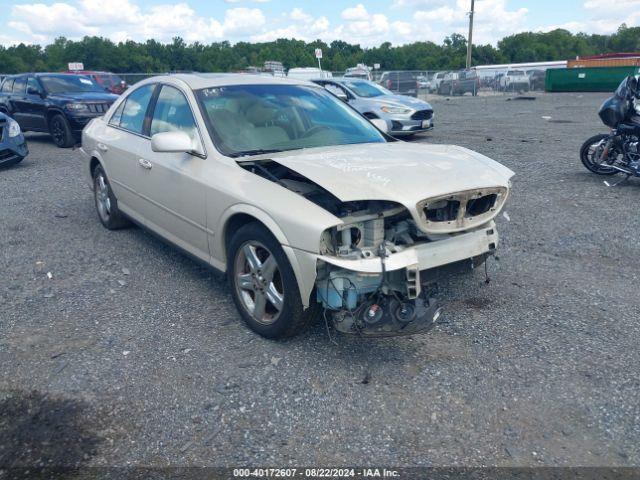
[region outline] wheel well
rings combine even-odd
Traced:
[[[54,116],[58,114],[62,114],[63,115],[61,111],[57,110],[51,110],[47,111],[46,120],[47,118],[47,125],[49,124]]]
[[[96,168],[100,164],[99,160],[95,157],[92,157],[90,163],[90,170],[91,176],[93,179],[93,175]]]
[[[261,221],[251,215],[243,213],[236,213],[227,220],[223,230],[224,245],[224,255],[227,256],[228,250],[228,246],[234,234],[242,227],[250,223],[257,223],[264,227],[268,231],[270,232],[269,228]]]

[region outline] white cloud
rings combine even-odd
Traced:
[[[528,9],[524,8],[510,10],[507,5],[507,0],[484,0],[476,2],[474,21],[474,44],[495,43],[502,37],[524,30]],[[442,4],[434,8],[422,10],[421,5],[428,5],[432,2],[424,2],[412,1],[411,4],[420,7],[413,15],[414,24],[423,24],[428,26],[426,39],[439,42],[446,36],[452,33],[459,33],[466,36],[468,27],[468,11],[470,7],[468,0],[458,0],[454,3]]]
[[[50,34],[59,34],[59,32],[68,32],[72,34],[87,35],[94,35],[98,33],[97,29],[88,25],[82,13],[75,7],[66,3],[55,3],[51,5],[39,3],[35,4],[25,4],[15,5],[10,13],[13,20],[9,22],[9,26],[17,30],[37,37],[41,37]]]
[[[295,7],[290,13],[289,16],[290,19],[295,21],[307,23],[313,20],[312,16],[306,13],[300,8]]]
[[[560,24],[539,26],[536,30],[547,32],[559,28],[567,30],[574,33],[583,32],[587,33],[610,34],[615,32],[623,22],[629,26],[635,26],[640,24],[640,0],[617,0],[615,3],[608,0],[586,0],[583,6],[590,16],[586,20],[568,22]]]
[[[287,20],[291,20],[295,23],[257,33],[251,36],[251,41],[262,42],[272,41],[281,38],[294,38],[307,41],[314,40],[318,38],[328,39],[333,37],[329,31],[330,23],[326,16],[315,18],[300,8],[296,7],[285,16]]]
[[[151,8],[149,12],[142,15],[139,20],[140,24],[136,25],[134,39],[142,39],[153,38],[162,41],[169,41],[174,37],[179,36],[190,42],[197,41],[210,41],[222,38],[224,33],[222,25],[217,20],[198,16],[196,12],[185,2],[173,5],[158,5]]]
[[[363,4],[359,4],[354,7],[346,8],[341,14],[342,19],[349,21],[366,20],[368,19],[369,15],[366,9]]]
[[[139,7],[128,0],[79,0],[79,9],[84,17],[86,24],[95,25],[107,25],[115,23],[123,24],[132,24],[140,21],[142,16]]]
[[[266,21],[263,13],[260,9],[252,8],[239,7],[226,11],[223,27],[225,34],[237,35],[240,34],[251,34],[264,25]]]
[[[387,41],[397,44],[428,40],[440,43],[445,36],[455,32],[467,36],[469,0],[392,0],[391,8],[375,11],[365,0],[349,0],[335,14],[336,20],[329,16],[317,16],[308,12],[301,1],[295,8],[266,17],[259,4],[270,0],[225,0],[227,8],[216,9],[214,15],[206,15],[195,8],[196,0],[179,0],[177,4],[168,0],[155,0],[152,6],[142,0],[12,0],[19,3],[11,8],[5,24],[0,26],[0,43],[6,45],[21,41],[44,44],[61,35],[74,39],[87,35],[100,35],[116,41],[132,40],[143,41],[150,38],[166,42],[179,35],[188,42],[209,42],[223,39],[265,41],[280,38],[295,38],[309,41],[319,38],[328,42],[337,39],[366,46],[378,45]],[[640,0],[583,0],[583,15],[574,17],[581,20],[555,25],[542,25],[537,29],[546,31],[559,27],[575,32],[612,33],[625,21],[629,26],[640,24]],[[478,0],[476,4],[474,43],[495,43],[504,36],[531,29],[527,23],[528,9],[511,7],[511,0]]]

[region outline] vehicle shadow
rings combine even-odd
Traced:
[[[33,143],[44,144],[55,145],[50,135],[45,133],[34,133],[26,132],[25,137],[27,143]]]
[[[95,432],[95,426],[89,420],[89,407],[85,403],[73,399],[55,398],[37,391],[10,390],[0,397],[0,469],[9,471],[9,478],[71,478],[76,470],[88,462],[97,452],[101,440]]]

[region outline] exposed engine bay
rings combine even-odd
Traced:
[[[341,220],[341,224],[323,231],[320,241],[315,293],[317,302],[331,315],[335,327],[339,332],[372,336],[385,336],[417,333],[431,329],[443,311],[434,297],[435,281],[427,271],[421,271],[419,263],[392,268],[387,265],[388,257],[414,247],[454,237],[459,233],[424,233],[405,206],[395,202],[375,200],[342,202],[327,190],[289,168],[271,160],[240,162],[242,167],[300,195],[331,213]],[[466,192],[453,199],[440,199],[420,206],[424,213],[424,221],[435,225],[436,229],[454,223],[463,225],[471,219],[465,208],[475,214],[488,216],[495,207],[500,193],[494,189],[483,192]],[[458,270],[471,270],[486,260],[487,255],[480,255],[457,263]],[[374,271],[360,271],[349,266],[359,260],[380,263]],[[337,265],[328,259],[339,259],[342,265]]]

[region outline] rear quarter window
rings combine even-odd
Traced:
[[[14,80],[13,78],[7,78],[3,83],[0,91],[4,93],[8,93],[12,92],[12,91]]]
[[[24,77],[20,77],[15,79],[15,81],[13,85],[13,93],[18,94],[20,94],[25,93],[26,89],[26,78]]]

